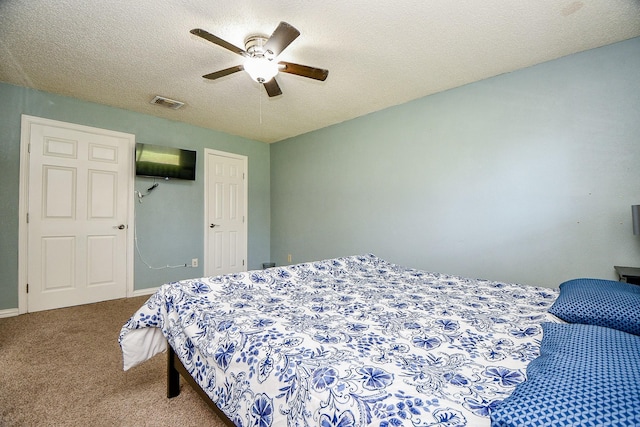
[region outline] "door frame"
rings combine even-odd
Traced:
[[[19,219],[18,268],[18,314],[27,313],[28,255],[28,230],[27,217],[28,213],[29,165],[29,147],[31,132],[29,127],[33,124],[61,127],[74,130],[100,134],[124,139],[128,141],[127,149],[133,152],[135,145],[135,135],[116,131],[82,125],[44,118],[22,114],[21,119],[20,162],[19,197]],[[132,154],[130,163],[126,190],[128,194],[127,219],[129,226],[127,230],[126,282],[126,297],[134,296],[134,253],[133,249],[134,245],[134,195],[133,186],[135,178],[135,171],[133,164],[135,158]]]
[[[204,222],[203,261],[203,266],[204,276],[210,275],[210,272],[206,271],[208,263],[208,258],[209,254],[207,248],[207,234],[209,231],[209,226],[207,214],[208,199],[209,195],[208,180],[208,159],[210,154],[223,157],[227,157],[243,161],[244,175],[243,184],[244,198],[243,202],[244,208],[244,218],[243,229],[245,241],[243,257],[245,261],[245,270],[248,270],[249,261],[248,258],[248,196],[248,183],[249,179],[248,168],[248,157],[243,155],[206,148],[204,150],[204,207]]]

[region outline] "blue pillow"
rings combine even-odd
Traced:
[[[540,356],[532,361],[527,368],[527,380],[519,384],[508,398],[497,404],[490,414],[493,427],[584,426],[640,426],[640,337],[617,330],[593,325],[543,323],[543,337],[540,350]]]
[[[616,281],[597,279],[588,279],[576,279],[565,282],[560,285],[560,295],[548,311],[566,322],[597,325],[616,329],[640,336],[640,286]]]

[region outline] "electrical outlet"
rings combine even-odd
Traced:
[[[198,267],[198,258],[193,258],[191,261],[191,267]]]
[[[292,261],[292,256],[293,255],[289,254],[287,256],[287,262],[291,263]]]

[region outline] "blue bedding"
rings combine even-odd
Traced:
[[[543,325],[544,335],[541,345],[541,355],[527,366],[527,381],[518,385],[513,393],[491,412],[492,427],[546,427],[551,426],[574,427],[636,427],[640,425],[640,337],[620,330],[595,325],[547,323]]]
[[[525,367],[538,356],[543,322],[556,321],[547,311],[557,296],[557,290],[443,275],[394,265],[370,254],[222,276],[181,281],[162,286],[124,326],[119,337],[127,369],[163,349],[156,337],[166,338],[194,379],[235,425],[342,426],[489,426],[489,411],[509,395],[526,377]]]

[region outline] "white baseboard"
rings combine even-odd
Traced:
[[[134,290],[134,291],[131,297],[136,297],[141,296],[150,295],[156,292],[160,287],[156,287],[154,288],[147,288],[138,290]],[[20,313],[18,308],[0,310],[0,318],[4,318],[18,316]]]
[[[0,318],[12,317],[16,316],[20,314],[18,308],[14,308],[12,309],[0,310]]]
[[[134,290],[132,295],[131,296],[131,297],[135,297],[147,295],[150,295],[156,292],[159,288],[160,287],[155,287],[153,288],[148,288],[136,290]]]

